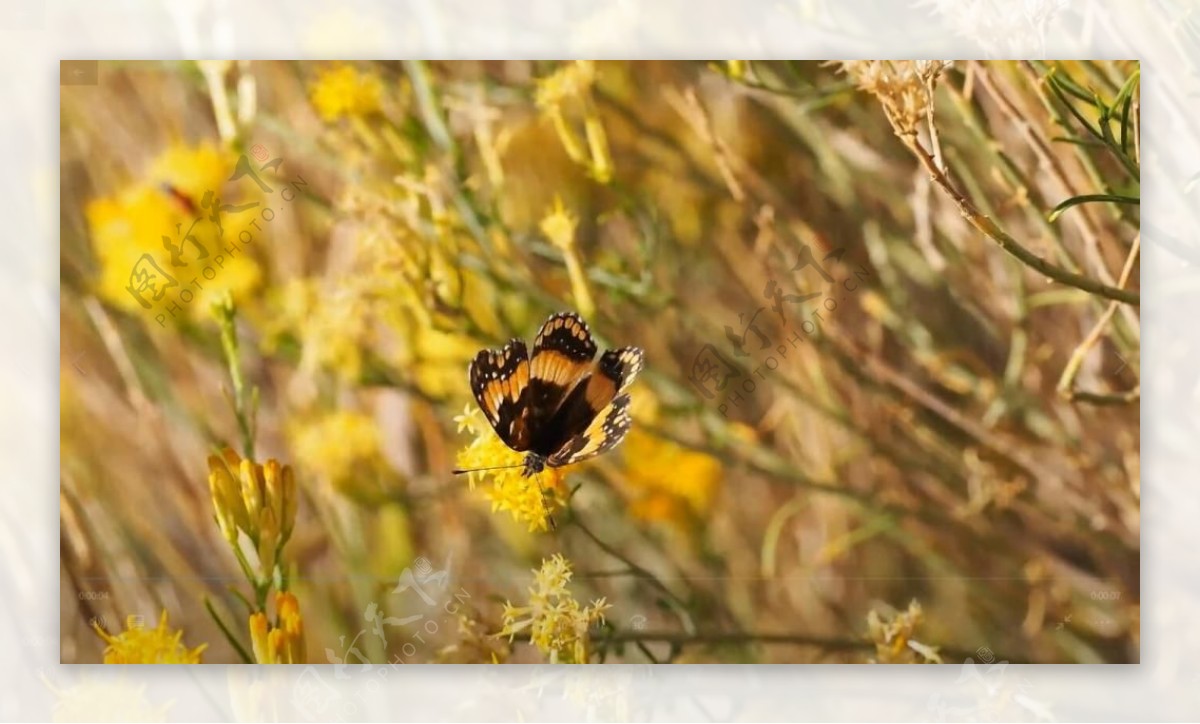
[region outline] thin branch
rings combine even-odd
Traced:
[[[807,634],[738,632],[720,633],[700,633],[692,634],[676,632],[646,631],[616,631],[607,636],[605,640],[617,643],[629,643],[646,642],[667,643],[674,646],[738,644],[795,645],[811,646],[829,651],[873,651],[877,648],[875,642],[865,639],[843,639],[817,636]],[[953,648],[937,647],[938,652],[950,662],[974,658],[975,653]],[[994,654],[996,658],[1013,663],[1017,663],[1010,657]]]
[[[1100,405],[1111,405],[1135,402],[1140,398],[1140,384],[1127,392],[1117,393],[1098,393],[1076,390],[1073,385],[1087,355],[1097,342],[1118,308],[1116,302],[1111,302],[1106,310],[1097,321],[1083,341],[1076,347],[1064,368],[1057,386],[1058,393],[1067,400]],[[1127,283],[1140,250],[1140,233],[1135,238],[1125,262],[1118,283],[1122,286]]]
[[[1086,276],[1066,270],[1042,258],[1023,246],[1003,230],[990,218],[979,212],[969,199],[957,190],[926,149],[914,138],[906,135],[905,142],[929,173],[933,181],[946,192],[959,208],[965,219],[998,244],[1002,249],[1039,273],[1062,284],[1068,285],[1108,299],[1136,306],[1140,306],[1140,297],[1138,293],[1106,285]]]

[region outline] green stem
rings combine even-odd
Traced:
[[[227,640],[235,650],[243,661],[243,663],[252,664],[255,662],[218,614],[209,598],[205,595],[204,600],[204,606]]]
[[[232,385],[234,410],[238,423],[242,446],[243,459],[254,460],[254,440],[246,389],[241,370],[236,332],[236,309],[228,292],[213,308],[220,329],[221,341]]]

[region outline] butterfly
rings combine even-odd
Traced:
[[[555,468],[577,463],[604,453],[619,444],[631,428],[630,395],[625,391],[643,366],[644,352],[635,346],[608,350],[596,358],[597,346],[585,321],[576,314],[567,312],[550,315],[537,334],[531,354],[523,340],[514,338],[500,350],[482,349],[469,365],[469,382],[476,401],[500,439],[512,449],[525,454],[522,475],[529,478],[548,467]],[[455,469],[455,474],[471,471]]]

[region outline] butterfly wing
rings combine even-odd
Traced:
[[[555,452],[574,435],[581,432],[612,402],[615,397],[626,389],[642,368],[644,355],[641,349],[633,346],[604,352],[587,375],[579,382],[562,403],[547,428],[557,436],[549,445],[549,452]]]
[[[529,396],[530,391],[530,362],[526,345],[522,340],[513,339],[501,350],[486,349],[479,352],[469,366],[469,378],[472,391],[482,411],[500,438],[511,448],[519,452],[530,450],[531,436]]]
[[[547,456],[554,451],[560,434],[551,424],[563,403],[590,371],[597,347],[585,322],[574,313],[560,313],[551,316],[544,324],[536,337],[530,362],[529,383],[529,425],[533,431],[532,451]]]
[[[629,414],[630,395],[620,394],[592,420],[586,430],[572,436],[555,452],[548,458],[547,463],[554,468],[577,463],[601,454],[611,449],[621,442],[631,428],[631,418]]]

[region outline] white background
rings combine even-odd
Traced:
[[[242,0],[170,0],[169,9],[151,2],[73,0],[5,5],[0,14],[4,79],[0,80],[0,205],[4,210],[0,295],[4,308],[0,364],[1,425],[0,575],[0,719],[86,718],[432,720],[775,720],[954,719],[1161,720],[1200,717],[1200,536],[1197,532],[1200,383],[1200,249],[1197,235],[1200,181],[1200,43],[1200,5],[1195,2],[1088,2],[1084,0],[927,0],[920,2],[825,0],[613,0],[359,0],[342,3],[293,0],[264,7]],[[288,670],[246,667],[107,667],[58,665],[58,59],[274,58],[1005,58],[1137,58],[1143,62],[1143,416],[1142,661],[1141,665],[1001,667],[738,666],[608,667],[395,667],[335,679],[329,667]]]

